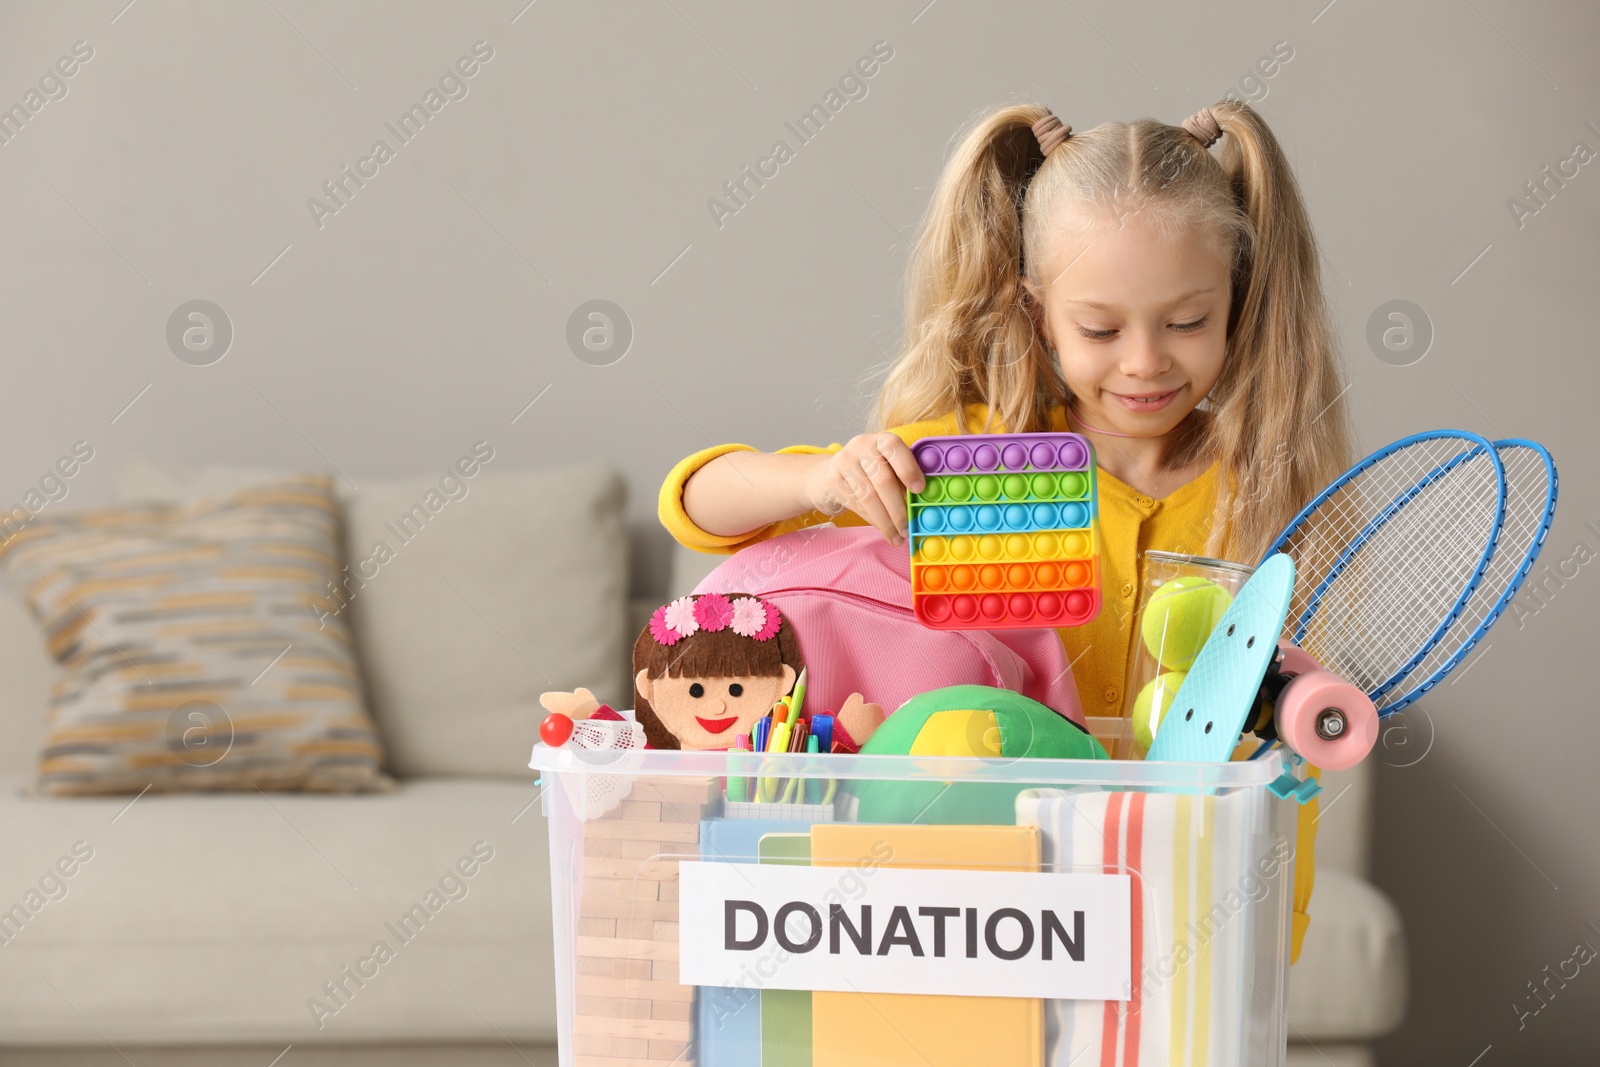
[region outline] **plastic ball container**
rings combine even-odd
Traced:
[[[1190,665],[1221,616],[1255,569],[1247,565],[1189,555],[1153,550],[1145,552],[1133,624],[1133,638],[1122,718],[1124,724],[1112,753],[1118,759],[1145,759],[1162,715],[1167,711]]]

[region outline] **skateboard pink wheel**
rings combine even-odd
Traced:
[[[1307,652],[1286,640],[1279,639],[1279,649],[1283,658],[1280,669],[1282,674],[1291,677],[1305,674],[1311,671],[1321,669],[1321,664]]]
[[[1329,770],[1341,770],[1356,765],[1369,754],[1376,741],[1378,718],[1374,705],[1366,693],[1333,672],[1317,669],[1295,676],[1280,694],[1275,710],[1275,728],[1286,746],[1314,765]]]

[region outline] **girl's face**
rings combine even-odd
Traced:
[[[729,749],[739,735],[751,732],[756,721],[766,714],[777,700],[789,691],[796,677],[793,669],[785,665],[781,676],[757,676],[709,678],[692,676],[651,678],[646,670],[638,671],[635,681],[636,690],[650,705],[664,726],[677,737],[683,750]]]
[[[1136,214],[1115,222],[1098,222],[1079,234],[1065,227],[1038,259],[1037,277],[1024,280],[1042,311],[1040,326],[1048,343],[1058,352],[1063,375],[1084,420],[1094,426],[1139,438],[1159,438],[1173,431],[1210,391],[1222,373],[1230,297],[1229,263],[1211,238],[1192,233],[1166,238]]]

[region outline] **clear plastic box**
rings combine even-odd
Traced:
[[[1023,1065],[1120,1062],[1280,1065],[1284,1062],[1296,808],[1265,788],[1285,769],[1281,752],[1252,762],[1188,763],[575,749],[537,745],[532,754],[549,823],[560,1059],[563,1067],[782,1065]],[[791,805],[764,811],[723,803],[726,776],[800,779]],[[979,824],[873,822],[887,796],[896,808],[988,817]]]

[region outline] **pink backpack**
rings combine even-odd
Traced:
[[[853,691],[891,713],[917,694],[950,685],[984,685],[1020,692],[1084,726],[1084,716],[1064,648],[1054,629],[937,630],[924,627],[913,614],[907,549],[890,546],[874,527],[820,527],[799,530],[752,545],[736,553],[705,577],[692,592],[748,592],[772,601],[794,626],[808,671],[808,707],[836,710]]]

